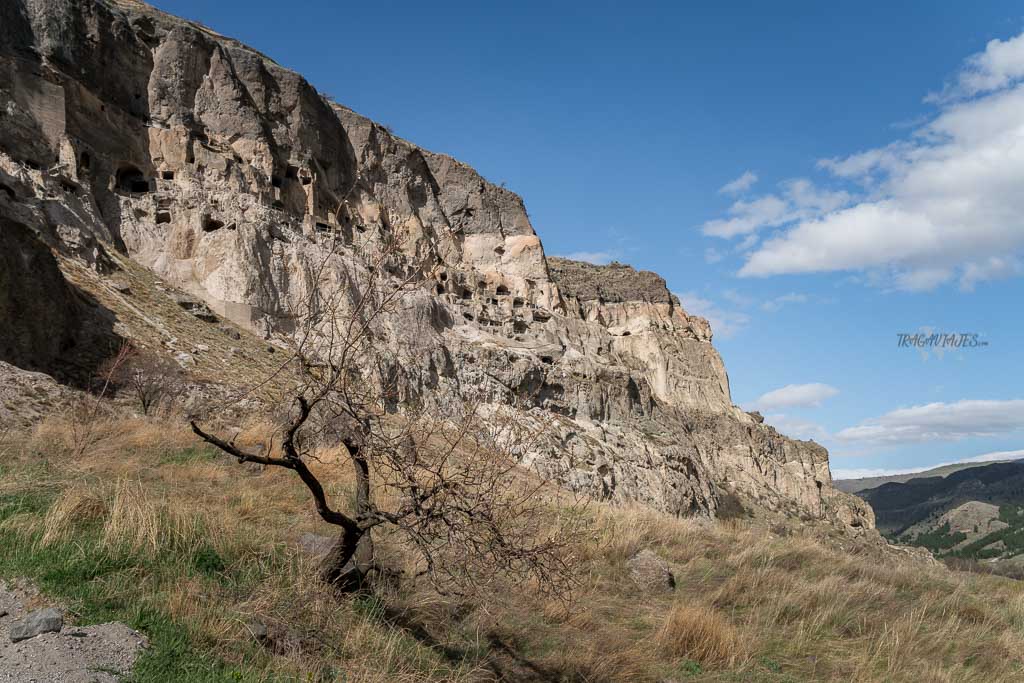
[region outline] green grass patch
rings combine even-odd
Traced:
[[[224,456],[211,448],[203,446],[196,446],[191,448],[179,449],[166,452],[161,454],[157,462],[158,465],[165,465],[184,464],[202,462],[212,462],[224,458]]]
[[[177,622],[143,595],[140,586],[146,583],[145,579],[169,572],[180,574],[187,565],[202,574],[224,575],[226,564],[212,549],[203,548],[188,557],[173,552],[135,553],[105,548],[100,544],[100,526],[78,528],[73,539],[42,546],[37,535],[17,533],[2,523],[19,514],[44,515],[53,499],[53,493],[31,492],[25,494],[0,496],[0,569],[0,576],[8,578],[23,577],[31,579],[45,594],[65,603],[81,623],[123,622],[145,634],[151,646],[142,653],[129,680],[138,683],[177,681],[192,683],[219,681],[263,681],[268,679],[261,671],[260,653],[253,648],[250,666],[232,667],[203,649],[184,625]]]

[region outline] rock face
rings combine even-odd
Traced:
[[[381,326],[382,342],[401,350],[402,360],[389,370],[400,377],[403,395],[443,404],[449,397],[470,396],[486,407],[513,406],[525,419],[551,418],[546,440],[523,459],[571,487],[604,498],[639,501],[673,513],[714,514],[722,495],[736,496],[748,505],[868,527],[873,523],[867,506],[832,489],[826,451],[814,443],[789,440],[732,405],[726,371],[712,344],[708,321],[687,314],[659,276],[617,264],[598,266],[546,257],[519,196],[489,183],[466,165],[393,136],[385,128],[321,96],[303,78],[233,40],[130,0],[10,0],[0,13],[0,215],[11,216],[64,254],[102,270],[108,249],[121,250],[219,315],[268,339],[283,339],[293,332],[312,291],[356,301],[367,273],[377,267],[418,284]],[[383,257],[388,243],[399,244],[399,254]]]

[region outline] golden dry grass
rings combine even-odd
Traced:
[[[185,625],[202,646],[228,662],[245,663],[268,676],[346,678],[352,681],[477,681],[500,680],[649,681],[696,679],[718,681],[1024,681],[1024,594],[1019,583],[1000,577],[960,573],[887,551],[877,543],[855,542],[810,524],[781,536],[754,522],[715,523],[670,517],[640,507],[592,505],[586,541],[577,552],[580,583],[569,606],[522,591],[501,591],[469,601],[445,597],[424,586],[405,584],[382,589],[378,597],[335,597],[322,591],[310,559],[295,548],[301,532],[333,533],[316,518],[304,488],[287,471],[248,469],[199,445],[181,422],[132,419],[102,421],[94,427],[103,439],[76,458],[66,422],[51,419],[0,457],[0,498],[44,491],[52,498],[43,514],[17,513],[1,524],[36,544],[57,545],[91,532],[105,551],[168,558],[166,569],[147,565],[131,570],[132,599],[151,603]],[[627,562],[637,551],[650,547],[671,564],[678,586],[673,594],[648,593],[630,582]],[[314,465],[332,496],[343,504],[351,498],[350,472],[326,452]],[[240,426],[239,444],[265,444],[274,425],[257,420]],[[253,654],[250,620],[265,622],[275,636],[276,647]],[[402,551],[382,536],[379,549],[393,567],[404,564]],[[96,578],[96,591],[123,591],[125,576]],[[195,568],[196,558],[211,556],[221,562],[205,573]]]
[[[741,641],[735,627],[720,613],[711,606],[678,603],[671,607],[656,635],[657,644],[669,658],[685,658],[705,664],[735,663],[741,656]]]

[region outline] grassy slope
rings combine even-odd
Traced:
[[[529,590],[505,591],[464,603],[415,586],[393,589],[377,597],[331,598],[320,591],[294,541],[302,531],[328,532],[313,518],[303,488],[284,472],[246,470],[197,446],[181,424],[123,420],[95,426],[100,440],[81,457],[70,456],[67,425],[51,422],[0,451],[0,577],[29,576],[47,593],[70,605],[81,622],[120,619],[146,631],[154,643],[135,673],[139,681],[216,680],[478,681],[482,680],[657,681],[667,679],[725,681],[1014,681],[1024,677],[1024,600],[1018,584],[1003,578],[958,573],[806,527],[781,535],[751,523],[705,524],[638,509],[593,506],[593,526],[577,558],[582,582],[570,607],[536,597]],[[674,594],[651,594],[638,589],[628,578],[627,559],[640,548],[652,548],[671,562],[678,584]],[[266,622],[279,645],[271,651],[253,644],[246,625],[251,618]],[[321,466],[333,497],[349,498],[349,481]],[[382,550],[400,565],[402,550],[382,540]],[[262,426],[254,425],[241,441],[263,442]]]

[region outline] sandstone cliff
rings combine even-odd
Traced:
[[[389,268],[398,276],[419,278],[419,285],[384,327],[385,341],[400,350],[403,392],[443,404],[445,396],[474,394],[491,406],[515,406],[524,416],[554,415],[547,441],[525,459],[573,488],[609,499],[640,501],[674,513],[714,514],[726,495],[747,505],[855,526],[873,526],[870,508],[832,488],[826,451],[815,443],[790,440],[732,405],[727,376],[705,320],[687,314],[659,276],[616,264],[602,267],[546,257],[519,196],[489,183],[467,165],[402,140],[375,123],[323,97],[301,77],[235,41],[130,0],[9,0],[0,7],[0,214],[5,232],[14,228],[103,273],[112,250],[120,251],[209,306],[218,315],[270,340],[287,338],[312,289],[355,290],[372,254],[398,236],[403,253]]]

